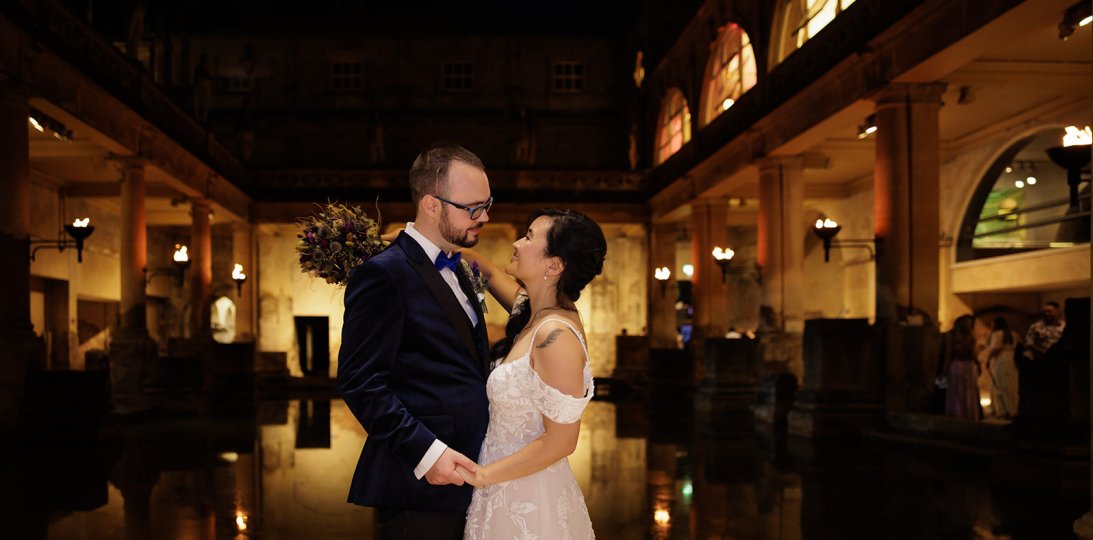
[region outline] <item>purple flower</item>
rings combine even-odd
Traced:
[[[476,260],[471,265],[472,273],[475,278],[477,278],[480,274],[479,266]]]

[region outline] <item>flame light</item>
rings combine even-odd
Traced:
[[[655,268],[654,276],[656,280],[663,281],[670,279],[671,272],[669,268],[665,267]]]
[[[176,262],[185,262],[189,261],[188,251],[188,247],[184,245],[176,244],[176,251],[174,252],[173,259]]]
[[[730,260],[734,257],[735,253],[731,248],[727,248],[715,247],[712,252],[712,254],[717,261]]]
[[[243,271],[243,265],[236,263],[234,266],[232,273],[232,280],[246,280],[246,275]]]
[[[1065,129],[1066,133],[1063,138],[1063,146],[1066,147],[1080,145],[1088,145],[1093,143],[1093,132],[1088,125],[1084,129],[1080,129],[1075,126],[1067,126]]]
[[[85,228],[89,225],[90,219],[88,218],[83,218],[81,219],[77,219],[73,221],[72,226],[76,228]]]
[[[837,222],[828,218],[823,219],[817,219],[815,227],[818,229],[833,229],[839,227]]]
[[[670,523],[670,516],[669,512],[665,509],[656,509],[654,512],[654,522],[660,527],[667,527]]]
[[[239,531],[243,531],[247,530],[247,524],[248,518],[245,514],[241,512],[237,512],[235,520],[236,525]]]

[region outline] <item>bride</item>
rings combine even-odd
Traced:
[[[467,516],[465,539],[511,538],[594,538],[585,502],[567,459],[577,446],[581,414],[594,392],[583,328],[574,304],[584,287],[601,272],[607,247],[602,231],[594,221],[577,211],[545,210],[536,214],[525,235],[514,243],[514,253],[503,272],[471,251],[463,252],[490,276],[490,293],[511,313],[504,338],[494,346],[495,367],[487,380],[490,418],[476,473],[457,467],[464,480],[476,487]]]

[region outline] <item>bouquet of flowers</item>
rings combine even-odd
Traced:
[[[380,223],[370,218],[358,205],[352,207],[336,202],[329,202],[325,205],[319,205],[319,212],[315,215],[298,219],[301,229],[298,235],[297,250],[302,271],[329,283],[343,285],[347,282],[351,270],[386,247],[380,236]]]

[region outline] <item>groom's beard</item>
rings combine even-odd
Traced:
[[[475,246],[478,242],[478,236],[469,237],[468,230],[458,229],[454,227],[450,224],[447,206],[443,208],[439,222],[439,230],[443,238],[448,242],[456,246],[469,248]],[[474,229],[480,229],[482,225],[477,223]]]

